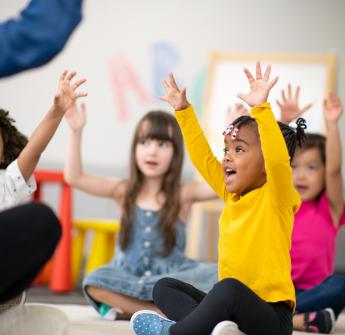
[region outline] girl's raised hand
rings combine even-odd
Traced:
[[[292,93],[292,89],[291,84],[288,84],[287,94],[284,90],[281,91],[282,95],[281,101],[277,100],[277,103],[280,108],[281,114],[281,121],[286,124],[289,124],[293,120],[298,118],[308,110],[312,107],[313,104],[308,104],[302,108],[299,107],[299,100],[300,86],[297,86],[296,91],[294,95]]]
[[[76,72],[70,72],[64,71],[59,79],[58,91],[54,99],[54,105],[55,109],[61,113],[65,113],[78,98],[87,96],[87,93],[83,92],[76,92],[76,89],[84,83],[86,79],[79,80],[72,84],[71,81],[76,75]]]
[[[251,107],[258,106],[266,102],[270,91],[275,84],[278,80],[278,77],[274,78],[273,80],[269,82],[271,67],[272,66],[268,65],[265,72],[263,77],[261,71],[261,66],[260,62],[256,62],[256,77],[255,79],[249,70],[245,68],[244,71],[248,79],[250,86],[250,92],[247,94],[240,93],[236,96],[245,102]]]
[[[86,123],[86,105],[83,103],[81,103],[79,110],[76,102],[74,102],[65,114],[65,118],[70,128],[74,131],[78,131],[83,129]]]
[[[164,101],[167,101],[174,109],[175,110],[180,110],[185,109],[190,105],[186,97],[186,88],[183,88],[181,91],[178,87],[172,73],[169,73],[168,81],[163,80],[165,81],[162,82],[165,92],[165,96],[161,96],[160,99]]]
[[[324,115],[326,120],[332,122],[338,122],[339,119],[343,111],[341,100],[334,94],[330,93],[329,94],[324,100],[323,103]]]

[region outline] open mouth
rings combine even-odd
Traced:
[[[225,175],[227,178],[232,176],[236,174],[236,170],[235,170],[232,168],[226,168],[225,171]]]
[[[154,161],[146,161],[145,164],[147,164],[149,166],[154,167],[158,165],[158,163]]]
[[[307,186],[303,185],[296,185],[295,188],[296,188],[298,192],[304,192],[309,188]]]

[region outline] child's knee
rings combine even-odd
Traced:
[[[174,286],[177,281],[178,280],[171,278],[167,277],[159,280],[157,282],[154,286],[152,294],[153,300],[156,304],[158,300],[159,302],[159,298],[164,295],[164,293],[166,290],[167,289]]]
[[[214,287],[213,291],[214,290],[221,296],[231,297],[231,299],[235,299],[237,295],[239,295],[242,290],[244,286],[244,284],[238,280],[233,278],[225,278],[217,283]]]

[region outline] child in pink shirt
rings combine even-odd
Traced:
[[[345,276],[333,275],[334,267],[336,237],[341,225],[345,223],[343,191],[343,182],[341,174],[341,143],[338,124],[342,111],[341,101],[335,96],[331,94],[324,101],[324,113],[327,132],[327,140],[324,136],[317,134],[309,134],[302,148],[296,151],[292,164],[294,184],[302,199],[302,204],[299,210],[295,215],[295,219],[292,237],[291,259],[292,263],[292,278],[295,286],[297,302],[296,313],[293,319],[295,329],[315,333],[330,333],[334,328],[335,320],[345,306]],[[281,117],[283,122],[288,123],[305,112],[311,105],[302,108],[298,107],[299,86],[293,98],[290,84],[287,93],[282,91],[282,101],[278,103],[281,109]]]

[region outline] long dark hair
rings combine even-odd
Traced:
[[[144,116],[139,122],[136,128],[131,148],[130,161],[130,173],[123,201],[120,234],[120,245],[123,250],[128,246],[135,206],[136,199],[143,185],[145,177],[139,169],[136,162],[135,153],[138,142],[144,139],[170,140],[173,145],[174,152],[170,167],[164,176],[160,191],[165,195],[165,202],[160,211],[158,222],[158,226],[164,236],[164,242],[165,252],[170,252],[174,247],[176,243],[176,231],[175,224],[179,214],[180,208],[180,183],[183,159],[183,141],[180,129],[174,116],[167,112],[161,111],[151,111]],[[144,123],[150,125],[144,134],[143,126]]]
[[[1,135],[3,142],[3,158],[0,164],[0,169],[6,169],[9,164],[17,158],[27,143],[28,141],[27,137],[17,130],[16,126],[14,124],[15,120],[9,117],[9,112],[2,109],[0,109],[0,129]]]

